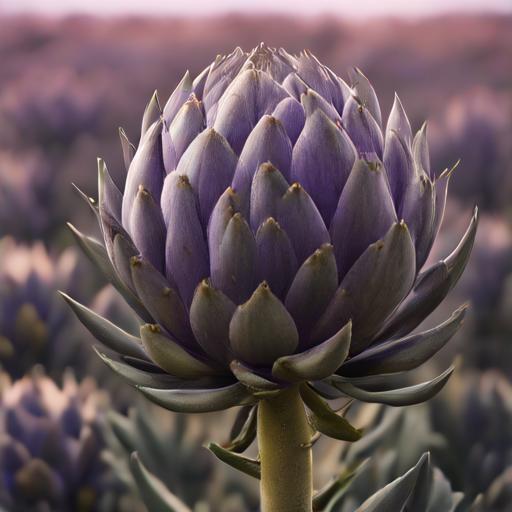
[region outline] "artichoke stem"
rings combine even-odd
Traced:
[[[274,396],[260,401],[258,408],[258,440],[261,465],[261,481],[260,488],[262,512],[312,512],[312,463],[311,430],[307,420],[305,408],[299,394],[298,387],[294,386],[285,390]]]

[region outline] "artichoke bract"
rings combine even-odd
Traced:
[[[414,369],[435,354],[457,330],[464,317],[465,305],[438,327],[410,334],[439,304],[459,278],[470,255],[477,223],[476,210],[459,245],[446,258],[423,269],[441,223],[451,169],[437,174],[430,166],[426,124],[414,135],[398,95],[385,125],[374,89],[360,70],[352,70],[350,86],[307,51],[295,56],[262,44],[247,54],[240,49],[217,59],[193,80],[188,71],[162,109],[156,92],[144,111],[140,141],[136,149],[121,130],[122,145],[127,171],[125,184],[114,183],[104,162],[99,159],[99,199],[86,198],[100,220],[104,245],[72,228],[77,240],[143,320],[139,338],[132,337],[67,296],[77,315],[99,340],[121,357],[101,353],[106,362],[159,404],[176,411],[202,412],[249,404],[291,385],[300,385],[302,401],[312,410],[314,427],[326,431],[326,399],[343,395],[365,401],[405,405],[425,400],[437,392],[449,377],[451,368],[433,380],[404,388],[395,375]]]

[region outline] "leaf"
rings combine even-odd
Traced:
[[[131,452],[135,450],[138,443],[137,434],[131,419],[114,411],[109,411],[106,416],[108,424],[117,439],[126,451]]]
[[[251,403],[255,400],[241,383],[237,382],[236,383],[217,388],[195,389],[156,389],[145,386],[137,386],[140,391],[148,398],[155,403],[165,408],[175,412],[194,413],[218,411],[241,405],[246,405]]]
[[[168,388],[174,384],[176,380],[169,376],[163,373],[154,373],[136,368],[129,364],[112,359],[104,353],[99,351],[96,347],[92,347],[102,360],[108,366],[116,373],[129,381],[132,385],[139,386],[144,386]]]
[[[381,489],[365,501],[355,512],[366,512],[401,511],[406,504],[409,497],[413,491],[416,485],[418,476],[424,465],[429,463],[429,458],[428,454],[423,454],[417,464],[406,473]]]
[[[130,458],[130,468],[137,485],[142,498],[149,511],[154,512],[192,512],[186,505],[167,489],[163,482],[153,475],[148,470],[141,462],[137,452],[133,452]]]
[[[240,453],[246,450],[252,443],[255,440],[257,431],[257,407],[250,407],[246,419],[238,433],[231,438],[229,442],[223,444],[223,448],[232,452]]]
[[[353,442],[358,440],[362,437],[362,432],[354,427],[344,418],[333,411],[325,400],[324,400],[310,387],[306,384],[300,385],[300,393],[303,400],[312,413],[311,422],[314,428],[324,434],[335,439]]]
[[[108,320],[102,317],[61,291],[60,294],[71,308],[74,313],[80,321],[98,341],[102,343],[108,348],[118,353],[144,359],[148,358],[140,343],[140,339],[124,331]]]
[[[230,364],[231,371],[240,382],[252,390],[261,391],[271,391],[279,389],[281,387],[275,382],[271,381],[256,373],[239,361],[233,360]]]
[[[349,360],[341,367],[340,372],[343,376],[374,375],[393,373],[411,370],[419,366],[429,359],[436,353],[451,339],[463,322],[467,308],[466,304],[456,310],[448,320],[430,330],[418,333],[396,340],[386,342],[373,346]]]
[[[216,457],[233,468],[257,479],[261,479],[261,470],[259,461],[246,457],[223,448],[215,443],[210,443],[207,447]]]
[[[478,211],[476,207],[471,221],[463,237],[458,245],[450,255],[424,271],[417,278],[413,290],[389,319],[376,338],[382,340],[400,337],[412,331],[437,307],[455,285],[460,277],[469,259],[474,242],[478,223]]]
[[[316,493],[313,498],[313,512],[330,512],[333,508],[345,494],[349,486],[361,465],[367,461],[365,461],[352,468],[349,468],[338,476],[333,479]]]
[[[71,231],[76,241],[82,250],[89,259],[101,272],[108,281],[112,284],[138,316],[148,323],[154,321],[141,302],[134,294],[119,278],[111,262],[104,246],[96,240],[83,234],[71,224],[69,222],[67,225]]]
[[[417,404],[429,400],[442,389],[453,372],[454,367],[452,366],[437,377],[431,380],[415,385],[403,388],[380,391],[368,391],[358,387],[348,382],[342,382],[338,380],[334,380],[330,383],[342,392],[351,397],[362,401],[369,402],[381,403],[393,406],[404,406]]]

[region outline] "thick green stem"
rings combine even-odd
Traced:
[[[307,419],[305,409],[299,394],[298,387],[291,387],[272,397],[260,401],[258,408],[258,440],[261,463],[261,483],[260,488],[262,512],[312,512],[312,465],[311,432]]]

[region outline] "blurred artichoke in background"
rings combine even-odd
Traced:
[[[87,380],[79,384],[68,373],[61,389],[41,373],[36,373],[7,385],[3,392],[0,409],[0,505],[10,512],[93,512],[131,510],[121,508],[122,486],[113,476],[101,459],[102,442],[100,422],[108,403],[106,395],[96,390],[93,381]]]
[[[4,152],[0,152],[0,226],[3,234],[8,234],[20,240],[37,239],[46,239],[52,235],[53,230],[62,229],[60,225],[70,212],[63,207],[64,201],[60,201],[57,196],[58,190],[54,183],[57,178],[57,172],[44,155],[36,151],[19,154]]]
[[[463,490],[466,495],[468,502],[481,493],[489,493],[486,500],[500,502],[493,496],[500,495],[502,506],[495,510],[509,510],[512,505],[512,495],[510,483],[510,469],[512,465],[512,385],[500,372],[491,370],[481,373],[466,371],[458,374],[450,384],[444,394],[430,403],[432,413],[433,427],[447,439],[449,449],[440,451],[436,455],[438,462],[443,468],[455,488]]]
[[[509,198],[512,191],[512,181],[508,167],[505,163],[510,161],[512,154],[508,136],[512,129],[512,103],[509,93],[500,94],[491,89],[484,88],[480,86],[463,92],[449,101],[445,107],[442,118],[431,127],[432,152],[436,154],[438,161],[453,161],[461,158],[465,172],[454,177],[451,187],[452,196],[469,206],[478,203],[482,209],[497,212],[511,208]]]
[[[57,73],[43,73],[39,70],[21,74],[19,81],[3,88],[0,95],[0,135],[2,141],[12,147],[20,146],[24,149],[40,145],[45,148],[47,154],[68,147],[85,134],[97,132],[102,119],[101,115],[105,105],[104,94],[105,84],[97,80],[93,89],[84,81],[84,77],[68,68]],[[44,80],[45,87],[41,87],[41,79]]]
[[[457,343],[452,344],[451,350],[462,354],[462,361],[465,367],[484,370],[491,368],[498,368],[508,376],[512,378],[512,345],[510,341],[512,337],[512,287],[512,230],[509,222],[501,215],[483,214],[479,222],[480,228],[476,237],[471,259],[463,276],[450,298],[450,303],[455,304],[464,298],[470,302],[472,313],[462,328]],[[456,202],[451,202],[446,221],[447,227],[443,230],[435,251],[441,253],[452,244],[457,232],[461,229],[461,218],[467,210],[463,208]],[[446,358],[454,354],[445,353]]]
[[[130,410],[128,417],[114,412],[108,414],[109,434],[106,438],[109,451],[105,458],[119,477],[136,493],[137,489],[137,468],[130,459],[133,452],[137,452],[137,459],[169,489],[193,510],[247,512],[259,510],[257,486],[252,485],[252,482],[241,478],[239,474],[228,467],[215,465],[208,451],[202,446],[208,434],[203,423],[195,417],[182,415],[171,415],[161,409],[144,407]]]
[[[470,512],[507,512],[510,510],[512,502],[512,468],[510,467],[497,478],[493,482],[485,493],[478,496],[470,508]]]
[[[139,341],[68,298],[79,319],[107,346],[122,355],[120,360],[104,359],[156,402],[173,410],[193,412],[217,410],[256,401],[258,393],[272,392],[298,382],[313,381],[325,396],[345,395],[357,399],[403,405],[423,401],[437,392],[449,377],[451,368],[432,381],[398,390],[393,374],[413,369],[432,356],[456,332],[464,315],[464,307],[435,329],[416,334],[409,334],[442,300],[460,276],[468,258],[476,231],[476,212],[462,241],[448,257],[422,271],[442,219],[450,171],[437,175],[430,167],[425,125],[413,138],[410,124],[397,96],[384,131],[378,100],[366,76],[354,69],[351,88],[307,51],[296,56],[261,45],[248,54],[239,49],[216,60],[193,81],[187,73],[162,110],[155,93],[143,116],[141,140],[136,150],[121,131],[127,171],[126,183],[117,187],[103,162],[99,160],[99,201],[88,200],[101,222],[105,246],[74,230],[79,242],[144,321]],[[307,406],[319,413],[326,405],[310,386],[300,387]]]
[[[56,289],[67,289],[80,295],[84,301],[87,297],[88,283],[81,283],[76,252],[71,247],[57,256],[50,255],[40,241],[29,245],[17,244],[10,236],[0,239],[0,340],[0,367],[14,379],[21,377],[37,364],[42,364],[50,375],[60,379],[66,366],[76,364],[78,374],[84,370],[84,354],[89,354],[89,349],[76,335],[76,331],[68,313],[56,293]]]

